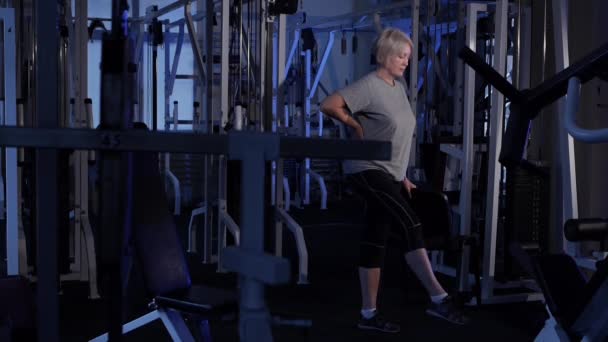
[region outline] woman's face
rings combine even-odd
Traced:
[[[384,65],[385,69],[395,78],[403,76],[403,74],[408,65],[411,52],[411,47],[406,43],[397,53],[389,55],[386,59]]]

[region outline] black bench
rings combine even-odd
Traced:
[[[173,339],[183,341],[195,341],[181,314],[184,314],[196,320],[203,338],[210,341],[209,320],[238,312],[237,296],[234,290],[216,288],[192,283],[184,249],[180,240],[163,186],[164,182],[160,173],[157,153],[151,152],[134,152],[133,168],[132,243],[141,268],[147,293],[152,300],[149,306],[151,311],[145,315],[123,325],[123,334],[160,319]],[[107,341],[108,333],[94,339],[94,341]]]

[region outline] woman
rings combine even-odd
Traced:
[[[344,168],[352,185],[367,201],[367,214],[370,222],[364,230],[360,244],[359,274],[362,297],[362,309],[358,328],[397,333],[400,327],[381,318],[376,312],[376,301],[387,240],[391,229],[403,237],[405,244],[405,259],[432,298],[427,313],[457,324],[464,324],[466,319],[456,308],[453,301],[436,279],[423,243],[421,223],[407,201],[415,185],[407,179],[406,172],[416,121],[407,98],[403,78],[403,74],[408,65],[413,46],[411,39],[403,32],[393,27],[382,31],[374,46],[378,68],[345,88],[327,97],[321,105],[322,112],[344,123],[350,130],[351,138],[390,141],[392,145],[392,155],[390,160],[345,161]],[[379,224],[386,216],[391,218],[391,225]]]

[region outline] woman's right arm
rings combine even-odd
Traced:
[[[360,124],[349,114],[346,103],[344,99],[340,94],[336,92],[329,96],[325,98],[321,104],[321,111],[325,114],[341,122],[347,126],[352,128],[355,132],[355,136],[359,139],[363,139],[363,130]]]

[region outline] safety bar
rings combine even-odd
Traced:
[[[327,209],[327,192],[326,185],[324,179],[321,175],[317,173],[312,170],[309,170],[310,174],[318,183],[320,188],[321,194],[321,204],[320,208],[323,210]]]
[[[227,229],[233,236],[235,240],[235,245],[239,246],[240,242],[240,229],[239,227],[232,218],[227,212],[220,211],[219,216],[221,222],[226,225]]]
[[[173,186],[174,194],[174,215],[180,215],[181,211],[181,198],[180,183],[177,177],[172,173],[170,169],[166,169],[168,170],[165,170],[165,175]]]
[[[308,253],[306,244],[302,228],[286,211],[280,208],[277,208],[277,217],[286,224],[287,228],[291,231],[294,236],[295,241],[297,246],[299,266],[299,271],[298,284],[308,284]]]

